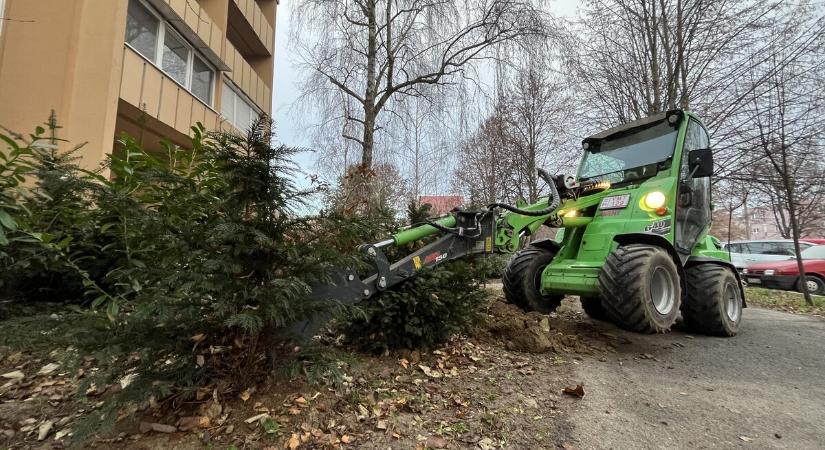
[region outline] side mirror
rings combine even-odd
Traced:
[[[712,151],[709,147],[705,149],[698,149],[690,151],[688,156],[689,168],[693,178],[699,178],[708,177],[713,174],[713,158]]]

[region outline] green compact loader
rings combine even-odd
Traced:
[[[533,204],[518,202],[515,206],[497,203],[475,211],[457,209],[448,215],[410,227],[381,242],[365,245],[359,249],[373,266],[373,273],[362,279],[354,270],[335,270],[330,274],[331,282],[313,288],[312,297],[351,302],[368,299],[414,276],[422,269],[472,254],[512,253],[502,280],[506,300],[528,311],[553,312],[565,295],[578,295],[586,313],[594,319],[610,321],[623,328],[642,333],[668,332],[681,311],[685,328],[691,332],[720,336],[736,335],[745,305],[744,294],[738,273],[716,239],[708,235],[711,222],[711,183],[713,160],[707,133],[700,119],[687,111],[673,110],[605,130],[582,141],[583,154],[577,175],[551,175],[540,169],[539,176],[548,183],[550,195]],[[389,262],[383,249],[389,246],[401,246],[431,236],[440,237],[397,262]],[[525,241],[543,225],[561,229],[555,239]]]

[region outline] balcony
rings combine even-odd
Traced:
[[[223,60],[229,67],[231,71],[224,74],[229,78],[263,111],[269,115],[271,112],[271,90],[269,86],[259,75],[240,52],[235,48],[231,42],[227,39],[224,46]]]
[[[246,57],[265,56],[270,56],[274,54],[274,34],[273,25],[264,13],[256,0],[231,0],[229,6],[229,12],[227,34],[241,53]]]
[[[224,122],[216,112],[198,99],[131,48],[124,45],[123,62],[120,91],[121,103],[126,103],[128,108],[119,107],[119,114],[123,115],[126,110],[129,116],[143,114],[161,123],[157,126],[163,127],[159,135],[172,139],[176,144],[183,145],[190,131],[190,127],[200,121],[208,130],[228,129],[228,124]],[[169,133],[173,129],[181,134]],[[137,117],[128,117],[134,121]]]
[[[156,8],[175,28],[219,70],[230,70],[221,59],[223,45],[225,34],[221,26],[211,18],[204,8],[197,1],[177,0],[147,0],[150,4]]]

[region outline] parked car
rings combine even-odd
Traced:
[[[825,245],[825,238],[802,238],[801,237],[800,242],[804,242],[811,243],[817,245]]]
[[[780,261],[785,260],[789,257],[795,256],[793,240],[742,240],[728,242],[722,247],[730,252],[731,261],[740,272],[745,268],[755,263],[770,261]],[[800,240],[800,247],[802,251],[816,244]]]
[[[764,262],[753,264],[743,270],[743,274],[748,284],[767,288],[787,290],[801,290],[805,287],[811,294],[825,295],[825,245],[811,246],[801,252],[806,278],[806,282],[803,288],[796,259],[792,256],[783,261]]]

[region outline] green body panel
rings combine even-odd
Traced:
[[[705,234],[704,236],[697,244],[694,248],[691,256],[713,258],[729,262],[731,261],[729,253],[721,248],[721,244],[718,240],[712,236]]]

